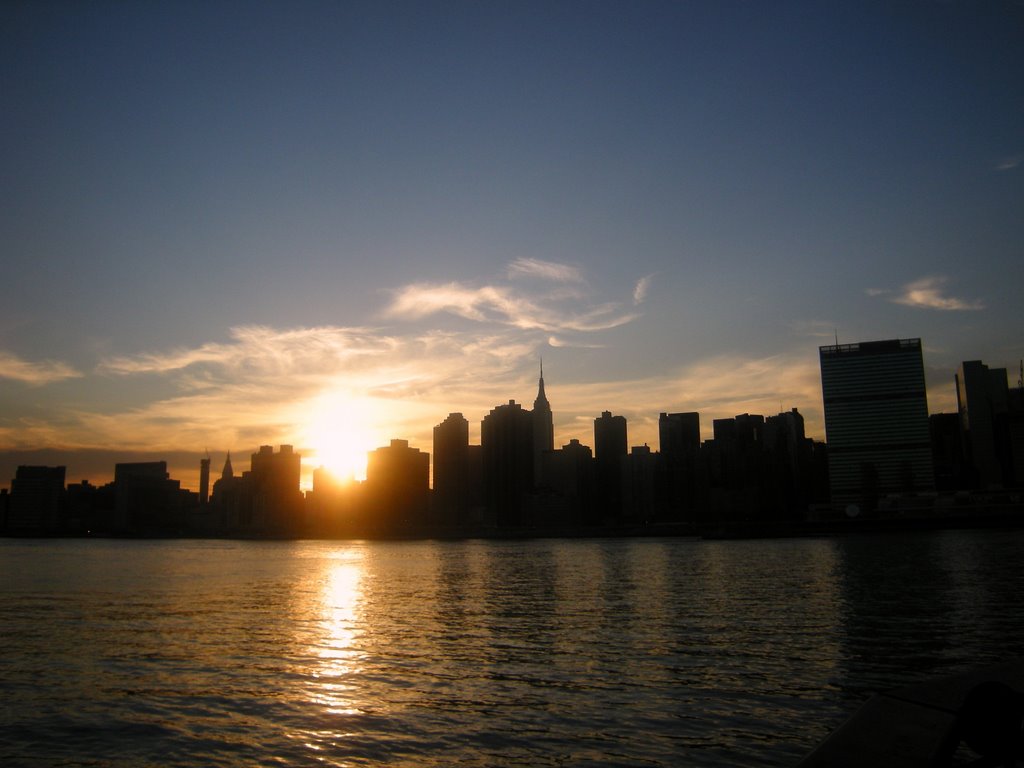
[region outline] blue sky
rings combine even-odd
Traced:
[[[592,440],[592,419],[605,409],[628,416],[631,444],[656,443],[657,412],[699,410],[707,433],[713,418],[799,407],[813,436],[824,437],[816,349],[822,343],[921,336],[933,413],[954,407],[953,371],[964,358],[1015,369],[1024,352],[1024,6],[1018,2],[906,2],[893,3],[733,2],[393,3],[7,3],[0,7],[0,200],[4,298],[0,305],[0,484],[18,463],[67,462],[70,480],[109,476],[113,457],[172,456],[173,474],[192,486],[198,453],[246,455],[262,443],[294,443],[311,466],[403,438],[429,452],[431,428],[452,411],[464,412],[477,439],[480,418],[508,398],[532,404],[541,354],[559,443]]]

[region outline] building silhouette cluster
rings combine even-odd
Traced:
[[[86,482],[65,486],[65,467],[21,466],[0,501],[0,523],[6,535],[188,535],[258,537],[369,537],[627,533],[707,533],[731,526],[795,526],[817,521],[948,518],[1020,510],[1024,476],[1024,385],[1010,388],[1006,368],[991,369],[979,361],[963,362],[955,376],[958,413],[928,415],[921,339],[898,339],[819,347],[827,444],[807,438],[798,408],[768,416],[746,413],[712,422],[712,438],[702,441],[699,413],[660,413],[657,448],[629,445],[626,417],[605,411],[594,419],[593,449],[576,439],[555,448],[552,411],[541,370],[532,410],[512,400],[493,408],[482,420],[480,445],[469,444],[469,420],[454,412],[434,427],[432,484],[431,455],[398,438],[369,453],[364,483],[341,483],[322,467],[314,470],[312,491],[300,491],[300,455],[290,445],[263,446],[250,457],[250,470],[236,474],[229,453],[211,491],[210,457],[200,460],[200,492],[186,491],[168,474],[165,462],[116,464],[113,482],[97,488]]]

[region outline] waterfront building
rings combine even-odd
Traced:
[[[304,525],[303,514],[303,497],[300,489],[301,455],[295,452],[292,445],[282,444],[276,454],[270,445],[260,446],[259,450],[251,455],[250,470],[244,478],[248,485],[252,508],[249,524],[255,532],[271,535],[293,535],[301,531]]]
[[[433,454],[434,458],[432,507],[434,512],[433,517],[436,523],[443,526],[454,526],[465,525],[468,521],[471,482],[470,469],[469,423],[462,413],[450,413],[443,422],[433,428]]]
[[[831,494],[833,505],[842,505],[849,515],[875,511],[880,498],[887,494],[910,493],[934,490],[934,481],[921,339],[911,338],[822,346],[819,350]]]
[[[699,482],[701,471],[699,466],[700,448],[700,415],[696,412],[660,413],[659,418],[659,469],[658,473],[659,517],[664,521],[684,522],[691,521],[698,512],[700,491]]]
[[[534,469],[537,444],[534,439],[533,430],[536,422],[533,414],[511,399],[507,405],[498,405],[481,422],[481,444],[484,498],[490,521],[500,526],[521,525],[524,521],[524,509],[529,495],[534,487]]]
[[[545,492],[536,495],[533,521],[539,525],[574,525],[591,522],[592,511],[595,507],[594,489],[595,485],[593,453],[590,448],[574,438],[560,449],[546,453],[545,468],[547,479]]]
[[[647,523],[657,519],[659,507],[658,488],[659,476],[659,454],[651,451],[650,447],[646,444],[642,446],[633,446],[624,461],[623,500],[623,513],[626,520],[632,523]]]
[[[533,453],[533,479],[534,485],[541,485],[544,481],[543,473],[544,457],[545,453],[554,450],[553,416],[545,391],[543,372],[543,365],[541,360],[537,395],[535,399],[532,413]]]
[[[967,463],[974,473],[973,485],[984,490],[1004,484],[1004,463],[1008,463],[1009,445],[1003,445],[997,430],[1009,411],[1009,387],[1006,367],[991,369],[979,360],[962,362],[955,376],[955,380],[962,450]]]
[[[65,494],[66,466],[18,466],[11,483],[6,531],[19,534],[56,532],[60,528]]]
[[[170,478],[166,461],[149,462],[129,462],[116,464],[113,484],[114,490],[113,530],[120,532],[147,533],[182,533],[187,526],[186,513],[188,508],[189,492],[181,489],[179,481]]]
[[[623,416],[613,416],[610,411],[604,411],[599,418],[594,419],[594,436],[597,492],[595,499],[595,521],[611,521],[619,519],[622,515],[623,498],[622,493],[624,466],[628,443],[627,434],[627,419]]]
[[[211,460],[208,456],[200,460],[200,479],[199,502],[202,506],[207,505],[209,497],[210,481],[210,466]]]
[[[392,439],[389,446],[375,449],[368,454],[367,470],[364,497],[365,524],[370,532],[391,535],[403,534],[423,527],[426,523],[429,494],[429,454],[409,446],[408,440]]]

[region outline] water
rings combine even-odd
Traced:
[[[465,542],[0,541],[0,763],[6,766],[501,765],[792,765],[874,691],[1024,654],[1024,532],[940,532],[840,539],[747,541],[635,540]]]

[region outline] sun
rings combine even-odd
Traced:
[[[341,481],[365,480],[367,453],[375,447],[375,431],[371,422],[373,406],[359,399],[351,399],[342,394],[331,393],[320,397],[311,406],[307,417],[305,445],[313,452],[309,459],[313,467],[324,466]]]

